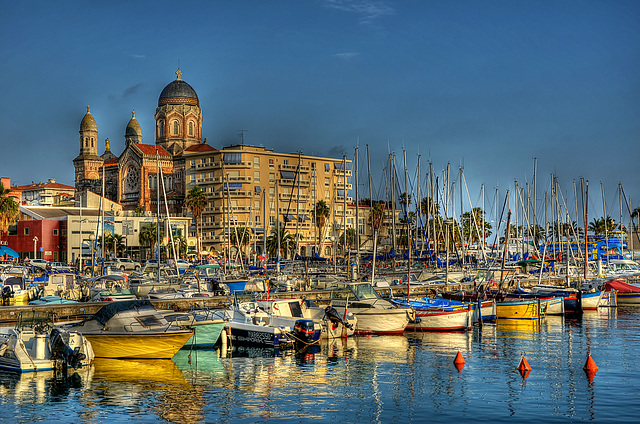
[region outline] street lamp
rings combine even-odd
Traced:
[[[34,259],[38,258],[37,257],[37,247],[38,237],[36,236],[35,235],[33,239],[34,245]]]

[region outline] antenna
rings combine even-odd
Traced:
[[[241,132],[240,133],[241,139],[241,145],[244,145],[244,133],[248,131],[249,130],[243,129],[237,131]]]

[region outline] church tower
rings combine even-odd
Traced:
[[[90,112],[90,107],[87,105],[87,111],[81,122],[79,134],[80,134],[80,153],[73,161],[75,169],[75,188],[77,192],[82,192],[87,189],[95,193],[100,193],[101,188],[100,173],[100,167],[104,164],[104,159],[97,154],[98,134],[97,125],[95,120]]]
[[[178,68],[177,78],[166,86],[162,91],[159,98],[155,115],[156,125],[156,144],[161,146],[172,155],[178,154],[190,146],[201,143],[202,135],[202,113],[196,92],[190,85],[181,79],[182,72]]]

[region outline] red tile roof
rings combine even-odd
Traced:
[[[142,152],[144,154],[151,155],[155,155],[156,153],[156,148],[157,150],[159,155],[164,156],[172,156],[161,146],[157,145],[139,144],[135,144]]]
[[[216,149],[209,145],[205,143],[200,143],[198,144],[192,145],[185,149],[186,152],[191,152],[198,153],[212,151],[216,151]]]
[[[12,187],[12,190],[19,191],[32,190],[40,188],[55,189],[71,190],[75,190],[75,187],[63,184],[57,183],[52,183],[46,182],[48,183],[35,183],[27,185],[19,186]]]

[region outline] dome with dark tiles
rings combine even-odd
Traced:
[[[181,70],[176,71],[177,78],[166,86],[162,91],[158,101],[158,107],[167,104],[180,104],[199,105],[199,99],[194,89],[187,83],[181,79]]]

